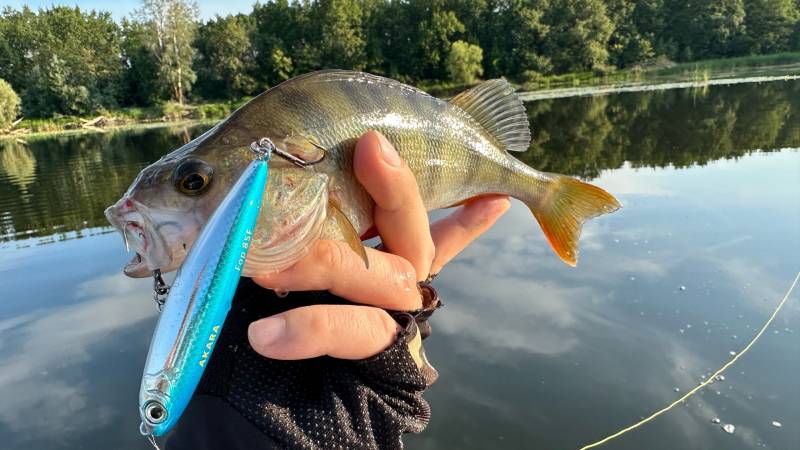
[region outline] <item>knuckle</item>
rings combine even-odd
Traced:
[[[320,337],[326,336],[336,329],[336,318],[334,314],[332,314],[331,308],[325,307],[309,307],[308,312],[309,315],[307,324],[308,328],[308,332],[315,336]]]
[[[427,240],[426,245],[423,246],[422,257],[422,261],[425,265],[428,269],[432,264],[435,258],[436,253],[436,249],[432,239],[430,236]],[[427,272],[422,274],[418,274],[421,276],[428,276]]]
[[[342,268],[347,259],[346,258],[345,253],[342,248],[338,243],[331,241],[319,241],[319,242],[315,250],[315,258],[318,264],[331,268]]]
[[[365,318],[367,321],[368,328],[374,339],[379,340],[394,336],[398,330],[398,325],[390,315],[384,310],[377,308],[365,308]]]
[[[466,208],[454,214],[453,218],[457,225],[459,227],[469,234],[471,234],[483,228],[488,225],[489,220],[484,214],[477,214],[473,211]]]
[[[389,279],[393,280],[397,287],[395,294],[391,296],[391,309],[406,310],[412,310],[421,307],[421,298],[418,294],[416,287],[418,276],[417,271],[412,263],[406,259],[396,255],[390,255],[388,261]]]
[[[422,245],[420,245],[415,249],[413,254],[410,259],[411,261],[410,265],[412,265],[418,279],[422,279],[427,277],[436,256],[436,250],[432,240],[429,236]]]
[[[424,211],[418,186],[415,178],[413,174],[407,166],[403,166],[401,172],[390,186],[387,185],[387,191],[382,205],[380,205],[384,210],[392,212],[400,212],[418,208]]]
[[[375,344],[380,343],[383,348],[387,347],[390,344],[397,332],[397,326],[395,322],[387,312],[378,308],[366,306],[356,306],[350,308],[351,312],[351,317],[347,325],[358,331],[358,333],[364,341],[364,343]]]
[[[388,259],[389,266],[389,270],[395,274],[403,276],[407,276],[417,273],[414,267],[410,261],[406,259],[399,256],[390,254],[389,261]]]
[[[413,208],[426,215],[426,211],[418,185],[414,176],[410,169],[406,169],[406,173],[404,176],[404,182],[403,184],[404,188],[402,192],[402,202],[404,207]]]

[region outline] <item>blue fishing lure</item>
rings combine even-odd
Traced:
[[[202,230],[177,274],[153,335],[142,379],[139,397],[139,406],[142,423],[139,431],[151,438],[164,435],[176,424],[189,402],[202,376],[221,331],[233,298],[253,235],[268,177],[268,163],[274,147],[267,139],[251,146],[257,157],[244,171]]]

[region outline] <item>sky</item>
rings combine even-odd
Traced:
[[[117,21],[128,15],[134,10],[140,7],[140,0],[114,0],[110,1],[96,0],[30,0],[26,1],[20,0],[0,1],[2,7],[9,6],[16,9],[26,5],[33,9],[45,8],[54,5],[79,6],[83,9],[91,10],[92,9],[110,11]],[[204,0],[196,0],[200,10],[200,15],[203,20],[211,19],[216,15],[222,15],[235,14],[240,12],[249,13],[256,0],[226,0],[222,1]]]

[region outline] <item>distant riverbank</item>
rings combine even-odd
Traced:
[[[600,74],[591,72],[573,73],[561,75],[545,76],[522,83],[522,91],[536,91],[550,89],[602,86],[636,83],[645,84],[689,82],[694,82],[725,78],[740,78],[754,76],[770,76],[800,74],[800,52],[789,52],[764,55],[759,55],[731,58],[713,59],[684,63],[675,63],[665,59],[657,58],[649,62],[627,69]]]
[[[205,121],[217,121],[223,119],[250,99],[246,98],[237,101],[182,105],[173,102],[165,103],[146,108],[126,108],[110,111],[103,111],[94,116],[62,116],[50,118],[24,118],[16,123],[11,129],[0,133],[0,138],[27,138],[32,136],[65,133],[73,134],[77,133],[100,132],[121,128],[156,126],[167,124],[194,123]]]
[[[690,63],[676,64],[666,61],[654,61],[647,65],[604,74],[591,72],[539,77],[516,84],[527,101],[578,95],[595,92],[626,90],[652,85],[657,89],[659,85],[696,86],[723,84],[722,80],[735,79],[739,82],[771,80],[782,77],[793,78],[800,75],[800,52],[701,61]],[[103,132],[111,129],[213,121],[221,120],[247,102],[249,97],[233,101],[182,105],[172,102],[164,103],[147,108],[134,107],[102,112],[90,117],[64,116],[49,118],[23,118],[10,129],[0,132],[0,138],[22,138],[58,133],[70,133]],[[449,97],[469,87],[458,83],[434,83],[420,82],[417,87],[438,97]]]

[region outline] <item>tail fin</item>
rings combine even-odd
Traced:
[[[617,210],[622,206],[613,196],[602,189],[570,177],[556,174],[548,174],[542,190],[542,175],[509,155],[505,151],[518,152],[528,150],[531,140],[528,118],[524,105],[512,86],[504,78],[484,82],[454,97],[450,103],[466,112],[497,140],[498,150],[508,157],[511,164],[517,166],[511,185],[515,197],[524,200],[537,219],[554,251],[567,265],[576,266],[578,256],[578,240],[583,222],[599,215]]]
[[[571,266],[576,266],[578,255],[578,241],[583,223],[587,220],[597,216],[615,211],[622,206],[615,197],[598,187],[567,176],[555,175],[555,179],[548,187],[548,192],[534,205],[527,203],[539,223],[545,235],[554,251],[563,261]]]

